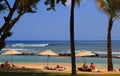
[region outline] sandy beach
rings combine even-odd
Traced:
[[[61,66],[66,68],[66,69],[62,71],[54,70],[50,70],[44,69],[44,66],[46,66],[46,63],[15,63],[16,66],[20,68],[34,69],[34,72],[54,72],[67,73],[71,73],[71,64],[67,63],[50,63],[49,66],[53,67],[57,67],[55,66],[59,64],[60,66],[61,64]],[[95,68],[100,70],[100,72],[87,72],[77,71],[78,75],[80,73],[84,74],[88,73],[89,74],[120,74],[120,72],[117,70],[112,72],[108,72],[106,68],[100,68],[100,66],[95,66],[97,67]],[[77,64],[76,67],[78,67],[83,64]],[[28,72],[30,71],[28,70],[27,70]]]

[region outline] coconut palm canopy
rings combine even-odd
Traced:
[[[22,52],[19,52],[15,50],[11,49],[11,50],[6,51],[0,55],[12,55],[23,54]]]
[[[57,56],[59,55],[51,50],[46,50],[42,52],[37,54],[39,56]]]
[[[92,52],[85,50],[83,50],[81,51],[75,55],[78,56],[83,57],[86,56],[95,56],[96,54]]]

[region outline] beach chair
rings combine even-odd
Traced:
[[[51,66],[44,66],[43,70],[44,69],[51,70],[56,70],[56,68]]]
[[[78,68],[80,67],[76,68],[79,70],[77,71],[81,71],[89,72],[93,71],[89,68]]]
[[[61,71],[65,70],[66,68],[59,65],[57,65],[56,68],[56,70]]]

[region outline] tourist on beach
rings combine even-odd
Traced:
[[[56,68],[63,68],[59,65],[57,65]]]
[[[88,67],[84,61],[83,68],[88,68]]]
[[[98,72],[101,71],[96,69],[94,63],[93,65],[93,61],[90,66],[91,71],[96,72]]]
[[[4,66],[8,68],[10,68],[10,65],[8,61],[5,61]]]
[[[57,70],[61,71],[67,69],[59,65],[57,65],[56,67],[56,71]]]
[[[94,66],[93,61],[90,66],[91,71],[92,70],[95,70],[95,64]]]

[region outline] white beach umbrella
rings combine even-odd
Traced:
[[[85,61],[85,57],[88,56],[96,56],[96,54],[90,51],[84,50],[81,51],[76,54],[77,57],[84,57],[84,63]]]
[[[51,50],[46,50],[42,52],[37,54],[39,56],[47,56],[47,65],[48,67],[49,57],[52,56],[57,56],[59,55]]]
[[[13,49],[11,49],[9,50],[4,52],[0,55],[10,55],[11,57],[12,65],[13,63],[12,55],[24,54],[21,52],[19,52]]]
[[[120,55],[117,55],[119,56],[115,56],[118,58],[120,58]]]
[[[79,52],[75,55],[78,56],[82,57],[87,56],[95,56],[96,54],[90,51],[84,50],[83,50]]]

